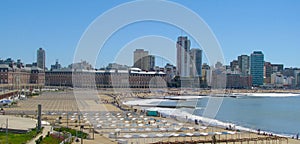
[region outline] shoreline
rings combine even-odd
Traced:
[[[235,129],[239,131],[243,131],[249,133],[261,135],[269,135],[287,138],[291,141],[295,141],[298,143],[300,142],[298,138],[298,140],[293,138],[293,136],[289,134],[282,134],[274,132],[266,131],[260,131],[260,134],[258,134],[258,131],[254,129],[248,128],[243,126],[239,126],[233,123],[228,123],[214,119],[210,119],[209,121],[217,121],[223,124],[223,125],[213,124],[214,125],[209,124],[206,126],[213,127],[223,129],[227,129],[228,127],[224,125],[234,125]],[[137,104],[139,105],[134,105],[132,106],[136,109],[143,110],[151,109],[156,110],[164,115],[167,115],[166,118],[170,118],[176,120],[180,122],[184,122],[185,121],[181,121],[173,117],[162,110],[160,110],[164,108],[151,105],[147,105],[147,108],[142,109],[143,105],[141,105]],[[205,119],[209,119],[201,116],[199,116],[193,115],[187,112],[185,113],[188,114],[189,114],[189,119],[190,117],[189,123],[193,123],[193,122],[196,118],[194,117],[197,117],[202,120]],[[166,96],[169,97],[173,97],[171,98],[165,98],[162,96],[160,96],[160,99],[175,100],[185,100],[181,98],[177,99],[175,98],[178,97],[186,97],[182,95],[178,95],[180,96]],[[140,100],[144,99],[145,95],[141,94],[143,98],[138,97],[134,99],[128,100],[127,100],[124,102],[135,100]],[[158,97],[153,97],[151,98],[147,98],[150,99],[154,99]],[[205,122],[208,123],[210,123],[206,120]],[[182,119],[184,119],[184,117],[179,118]],[[173,107],[169,107],[170,109]],[[280,93],[282,93],[281,91]],[[285,94],[284,92],[283,94]]]

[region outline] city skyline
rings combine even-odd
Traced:
[[[186,2],[178,1],[173,1],[194,10],[210,27],[219,41],[224,53],[225,63],[228,64],[239,55],[245,54],[249,55],[253,51],[260,50],[264,52],[266,61],[270,61],[274,63],[283,63],[287,67],[300,67],[300,62],[295,60],[300,47],[297,39],[300,35],[300,31],[297,27],[300,21],[297,15],[300,6],[298,1],[290,1],[286,2],[276,1],[264,1],[264,3],[249,2],[191,1]],[[2,33],[0,35],[1,40],[0,47],[0,59],[5,59],[10,57],[16,59],[22,59],[26,64],[35,61],[37,55],[32,52],[41,46],[47,53],[46,66],[49,68],[58,59],[61,64],[65,66],[73,62],[73,57],[77,44],[85,30],[94,19],[108,10],[118,5],[123,3],[123,1],[106,2],[95,2],[87,3],[79,1],[72,3],[71,5],[67,2],[61,2],[59,6],[56,2],[48,2],[44,3],[36,1],[22,2],[18,2],[18,6],[14,2],[4,1],[1,6],[3,22],[0,24]],[[134,23],[126,27],[111,37],[101,51],[97,60],[96,67],[100,67],[114,61],[113,57],[119,50],[125,44],[139,36],[155,34],[165,36],[171,40],[176,41],[177,36],[182,34],[191,37],[180,29],[166,24],[150,22]],[[200,47],[191,36],[192,47]],[[277,11],[283,7],[284,11]],[[205,58],[205,49],[202,54]],[[132,58],[125,63],[129,64]],[[68,5],[68,11],[64,10]],[[203,62],[207,62],[204,57]],[[176,50],[173,44],[172,48]],[[55,7],[56,11],[52,11]]]

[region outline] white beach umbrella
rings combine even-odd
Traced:
[[[125,127],[129,127],[131,125],[129,124],[125,124]]]
[[[191,133],[186,133],[187,136],[191,137],[191,142],[192,140],[192,138],[193,134]]]
[[[95,127],[100,128],[101,128],[101,126],[103,125],[99,124]]]
[[[112,124],[111,127],[116,127],[116,125],[114,124]]]
[[[127,134],[122,137],[128,138],[131,138],[133,136],[131,135]]]
[[[153,129],[149,128],[146,128],[145,131],[151,131]]]
[[[162,127],[158,129],[162,130],[160,131],[166,131],[166,128]]]
[[[207,133],[201,132],[203,133],[199,133],[204,136],[208,136],[208,133]]]
[[[144,125],[140,123],[140,124],[137,125],[141,127]]]
[[[137,129],[133,128],[131,128],[130,131],[137,131]]]
[[[118,128],[114,130],[117,132],[120,132],[121,130],[122,129]]]

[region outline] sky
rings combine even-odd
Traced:
[[[300,67],[300,62],[298,59],[300,52],[300,44],[299,40],[300,36],[300,1],[296,0],[289,0],[285,1],[281,0],[246,0],[242,1],[234,0],[189,0],[185,1],[175,0],[174,2],[184,6],[194,12],[201,17],[213,32],[221,47],[226,64],[228,64],[238,56],[244,54],[250,55],[254,50],[262,50],[265,56],[265,61],[283,64],[287,67]],[[73,62],[76,49],[83,35],[92,23],[100,16],[117,6],[127,1],[114,0],[110,1],[92,0],[87,1],[81,0],[54,0],[50,1],[42,0],[30,0],[26,1],[14,0],[1,0],[0,5],[0,59],[5,59],[10,57],[15,60],[20,59],[25,63],[31,63],[36,61],[36,50],[41,47],[46,50],[46,66],[49,67],[58,59],[63,66],[66,66]],[[129,65],[132,65],[132,58],[133,50],[137,48],[143,48],[147,50],[152,54],[163,57],[156,62],[163,64],[167,62],[175,64],[176,48],[175,43],[179,35],[187,35],[191,40],[191,47],[202,49],[201,44],[199,44],[185,31],[173,25],[159,22],[149,21],[143,21],[124,26],[113,34],[98,51],[92,52],[98,55],[96,63],[90,62],[97,67],[102,67],[112,62],[116,62]],[[159,52],[170,55],[171,58],[165,58]],[[124,18],[131,17],[124,14]],[[153,11],[155,14],[155,7]]]

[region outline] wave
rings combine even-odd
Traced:
[[[294,93],[233,93],[229,95],[240,97],[296,97],[300,96],[300,94]]]

